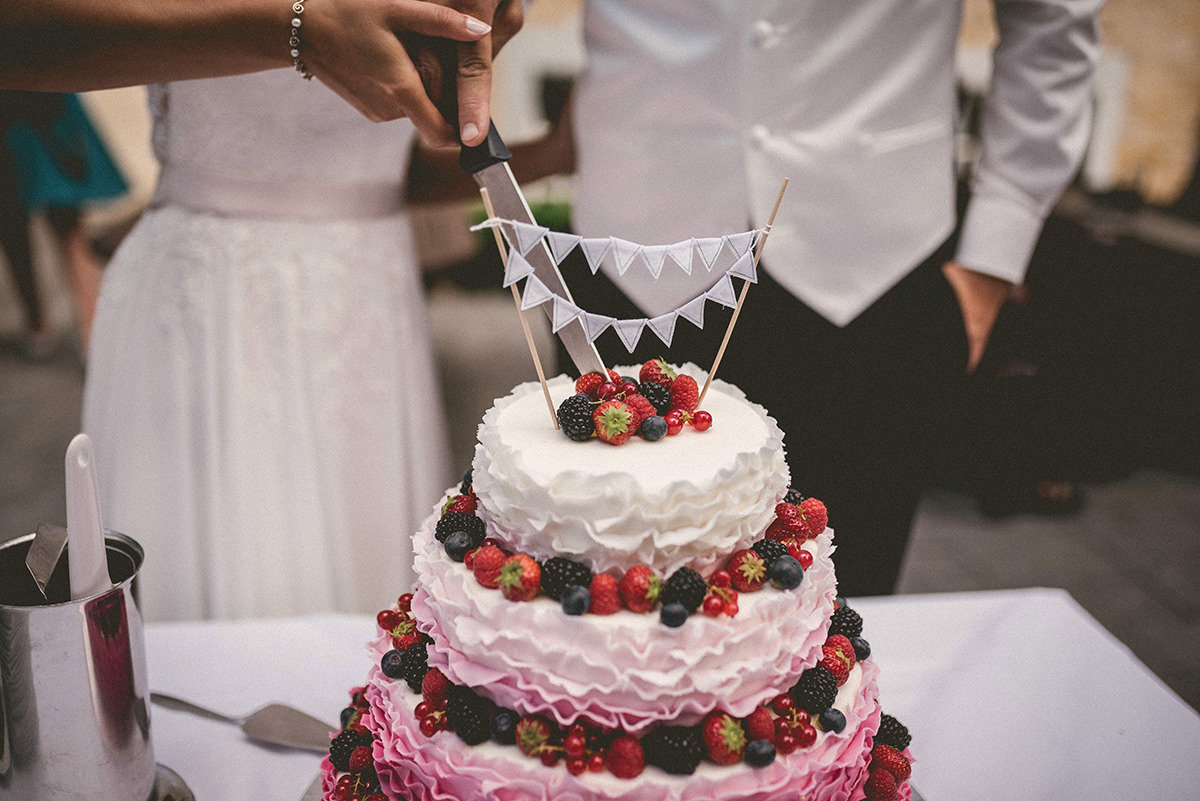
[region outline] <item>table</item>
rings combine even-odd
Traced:
[[[914,779],[927,801],[1191,798],[1200,784],[1200,714],[1186,705],[1061,589],[1030,589],[851,599],[865,619],[864,633],[882,670],[880,689],[884,709],[904,722],[913,733]],[[150,687],[239,715],[271,700],[288,703],[335,723],[351,687],[363,681],[368,665],[364,644],[375,628],[372,617],[331,615],[291,619],[149,625],[146,632]],[[255,746],[234,727],[155,707],[151,728],[158,761],[179,773],[201,801],[248,798],[258,801],[297,801],[317,772],[319,755]]]

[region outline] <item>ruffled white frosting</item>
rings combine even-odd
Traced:
[[[707,573],[715,560],[757,540],[773,518],[773,507],[786,491],[789,479],[784,456],[782,432],[761,406],[748,401],[738,388],[715,379],[702,404],[715,420],[708,432],[689,430],[653,443],[636,437],[616,447],[600,441],[574,442],[552,427],[539,383],[523,383],[484,414],[473,464],[473,484],[483,515],[496,535],[515,549],[541,559],[556,555],[580,561],[598,571],[621,570],[642,562],[664,576],[685,565]],[[574,393],[573,381],[564,375],[548,382],[555,406]],[[686,364],[683,372],[703,378],[703,371]]]
[[[470,747],[450,731],[427,737],[421,734],[413,710],[420,699],[400,680],[387,679],[377,667],[371,669],[365,694],[372,708],[366,724],[375,734],[374,755],[383,790],[390,799],[434,799],[441,801],[482,798],[504,801],[780,801],[786,800],[846,801],[862,797],[861,788],[866,779],[870,744],[879,724],[880,710],[877,698],[877,669],[870,659],[851,670],[851,677],[840,690],[835,705],[846,716],[847,724],[841,734],[821,733],[815,745],[779,757],[770,765],[759,769],[743,764],[719,766],[703,762],[692,776],[673,776],[649,765],[635,780],[623,780],[606,773],[586,773],[576,778],[561,764],[548,768],[537,759],[524,756],[516,747],[485,743]],[[382,640],[373,649],[381,652],[388,645]],[[332,790],[332,776],[327,773],[326,787]]]
[[[815,557],[799,588],[785,591],[770,586],[739,596],[739,612],[734,618],[693,615],[678,629],[663,626],[657,613],[641,614],[624,610],[612,615],[566,616],[559,603],[543,596],[529,602],[510,602],[498,591],[480,586],[466,567],[449,559],[433,536],[434,518],[428,519],[415,539],[417,586],[412,608],[421,628],[435,639],[429,648],[429,665],[439,667],[453,682],[474,687],[497,702],[525,714],[543,714],[566,724],[582,716],[596,723],[638,733],[654,721],[674,720],[691,725],[718,706],[736,716],[746,716],[759,704],[791,686],[802,671],[818,662],[836,592],[831,530],[805,545]]]

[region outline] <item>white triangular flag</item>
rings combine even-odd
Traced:
[[[507,288],[516,282],[534,273],[534,267],[516,250],[511,250],[508,255],[508,260],[506,265],[503,286]]]
[[[734,255],[738,257],[742,256],[750,247],[757,233],[756,229],[747,232],[725,236],[726,243]]]
[[[530,275],[526,280],[522,297],[521,310],[525,311],[540,305],[556,297],[551,291],[536,275]]]
[[[582,309],[566,299],[559,296],[555,296],[553,302],[552,325],[552,332],[556,334],[565,326],[578,317],[582,313]]]
[[[704,314],[704,309],[706,300],[705,296],[702,295],[695,298],[677,310],[679,315],[685,318],[699,328],[703,328]]]
[[[642,248],[642,258],[653,278],[657,280],[661,274],[669,245],[649,245]]]
[[[719,254],[723,245],[723,240],[720,238],[706,238],[704,239],[694,239],[693,241],[696,251],[700,254],[701,258],[707,269],[711,270],[714,262]]]
[[[688,240],[677,243],[668,246],[667,253],[671,258],[686,274],[690,275],[692,267],[693,244],[693,240]]]
[[[561,263],[568,253],[581,241],[582,237],[573,234],[551,231],[546,236],[551,252],[556,263]]]
[[[516,238],[516,247],[522,255],[527,254],[540,238],[550,231],[548,228],[527,223],[514,221],[513,226]]]
[[[579,244],[584,253],[590,269],[593,274],[597,273],[600,268],[602,262],[609,249],[611,243],[609,238],[583,238]]]
[[[611,237],[612,247],[619,276],[624,275],[633,261],[639,254],[641,248],[638,244],[622,239],[615,237]]]
[[[725,272],[728,276],[741,278],[752,283],[757,283],[756,266],[752,252],[747,251]]]
[[[647,322],[652,331],[661,339],[666,347],[670,348],[676,322],[679,314],[676,310],[666,314],[651,318]]]
[[[588,341],[593,342],[604,331],[615,322],[615,318],[609,316],[590,313],[585,312],[581,317]]]
[[[713,301],[730,308],[736,307],[737,304],[736,297],[731,280],[727,273],[709,290],[705,294],[706,298]]]
[[[643,329],[647,322],[645,318],[637,318],[633,319],[626,319],[614,320],[612,326],[631,354],[637,344]]]

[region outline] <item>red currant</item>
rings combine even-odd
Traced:
[[[717,587],[725,588],[730,586],[732,582],[732,575],[728,570],[722,569],[717,571],[711,576],[710,581],[711,584]]]
[[[338,779],[333,792],[333,798],[337,801],[350,801],[353,797],[353,791],[354,779],[351,775],[347,774],[342,776]]]
[[[781,694],[772,699],[770,704],[773,711],[777,714],[782,715],[786,715],[792,711],[795,707],[795,703],[789,694]]]
[[[776,741],[775,745],[778,752],[782,754],[790,753],[796,750],[799,746],[799,740],[798,736],[789,730],[783,733],[777,733]]]
[[[723,607],[723,613],[730,617],[736,616],[739,610],[736,600],[726,600]]]
[[[709,412],[702,410],[698,410],[692,413],[690,422],[694,429],[701,432],[708,430],[711,426],[713,422],[712,416]]]
[[[682,413],[675,411],[671,411],[664,418],[667,424],[667,435],[672,436],[676,435],[682,431],[684,423]]]
[[[588,763],[586,759],[581,756],[567,759],[567,770],[573,775],[577,776],[582,774],[587,771]]]
[[[564,751],[567,757],[573,759],[582,757],[584,755],[586,746],[585,738],[581,734],[575,733],[568,735],[564,742]]]
[[[620,385],[619,390],[621,394],[627,396],[635,394],[639,394],[639,388],[638,384],[632,381],[623,381]]]
[[[604,755],[599,752],[597,752],[590,755],[588,759],[588,770],[591,772],[604,772],[606,769],[606,763]]]
[[[597,389],[597,396],[599,400],[607,400],[616,397],[621,390],[618,384],[614,382],[608,381],[599,385]]]
[[[391,631],[399,625],[401,621],[401,615],[395,611],[390,609],[386,609],[379,612],[376,619],[380,628],[387,632]]]
[[[803,570],[807,570],[813,565],[813,554],[806,549],[800,549],[799,553],[796,557],[800,564]]]
[[[778,743],[779,740],[783,735],[792,733],[791,721],[786,717],[780,717],[775,719],[774,723],[776,742]]]
[[[547,748],[541,752],[540,758],[543,764],[549,767],[554,767],[558,762],[562,755],[562,752],[556,748]]]
[[[711,594],[704,599],[702,606],[702,610],[705,615],[712,617],[716,617],[720,615],[724,608],[725,602],[719,595]]]
[[[806,748],[812,745],[817,740],[817,731],[813,726],[809,725],[802,727],[797,738],[799,747]]]
[[[406,614],[411,610],[411,605],[413,598],[413,593],[406,593],[399,596],[397,603],[401,613]]]
[[[422,734],[430,738],[440,730],[440,722],[437,717],[433,715],[420,718],[419,727]]]

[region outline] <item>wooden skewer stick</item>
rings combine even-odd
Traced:
[[[722,342],[699,397],[698,404],[702,403],[724,354],[731,335],[740,313],[751,282],[746,279],[740,292],[736,306],[726,330]],[[785,176],[762,235],[757,244],[754,256],[754,262],[756,269],[760,260],[762,251],[790,179]]]
[[[522,308],[522,302],[520,293],[515,282],[510,287],[527,342],[551,417],[554,428],[559,429],[556,412],[526,314]],[[507,269],[508,258],[503,236],[498,227],[492,229],[503,267]],[[494,210],[486,188],[481,187],[480,191],[486,213],[489,219],[494,217]]]

